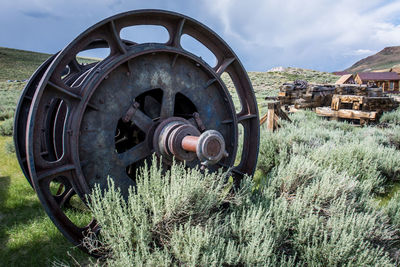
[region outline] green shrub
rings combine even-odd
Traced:
[[[10,83],[0,82],[0,121],[12,118],[17,104],[17,101],[20,95],[22,87],[23,87],[25,83]]]
[[[390,219],[393,225],[395,225],[399,230],[400,226],[400,192],[396,192],[388,202],[384,208]]]
[[[321,166],[334,168],[339,172],[345,172],[352,177],[362,180],[367,180],[374,184],[373,191],[377,193],[384,193],[386,189],[382,187],[387,185],[391,182],[400,180],[400,152],[395,150],[394,148],[382,146],[368,140],[366,141],[355,141],[342,144],[332,143],[328,143],[315,150],[310,156],[314,160]]]
[[[388,128],[385,132],[386,138],[387,138],[386,143],[382,143],[382,144],[387,146],[391,146],[398,150],[400,150],[400,127],[394,127],[389,129]]]
[[[380,121],[382,123],[387,123],[395,125],[400,125],[400,109],[397,109],[397,110],[390,112],[386,112],[381,116]]]
[[[338,173],[345,172],[350,176],[358,179],[365,180],[372,186],[371,192],[378,193],[386,193],[386,187],[392,183],[400,180],[400,153],[397,149],[400,141],[400,136],[397,127],[386,129],[381,129],[373,127],[356,128],[347,123],[323,120],[311,112],[300,112],[290,116],[293,122],[284,124],[284,127],[273,133],[262,131],[261,136],[258,169],[267,174],[282,164],[287,164],[294,156],[299,155],[312,159],[319,166],[326,168],[330,167],[336,169]]]
[[[301,156],[294,156],[288,164],[279,166],[265,190],[270,199],[273,193],[276,197],[275,203],[281,203],[276,208],[272,204],[270,211],[285,210],[279,217],[287,218],[282,226],[281,233],[286,233],[285,239],[285,250],[298,256],[298,261],[312,266],[369,265],[387,265],[391,262],[388,252],[397,237],[395,232],[388,223],[388,218],[377,211],[372,210],[369,206],[368,186],[344,174],[337,173],[334,169],[320,167],[314,162]]]
[[[6,141],[5,144],[5,148],[6,152],[10,154],[14,154],[15,153],[15,149],[14,142],[12,141]]]
[[[214,244],[223,242],[216,233],[206,231],[209,227],[211,231],[222,231],[211,226],[220,223],[230,210],[223,207],[229,204],[238,206],[242,205],[242,199],[246,192],[250,190],[250,179],[246,180],[247,185],[239,192],[233,195],[225,184],[224,173],[202,175],[198,169],[186,170],[182,165],[173,165],[170,171],[163,175],[160,166],[155,163],[149,168],[145,167],[137,178],[137,188],[135,193],[131,188],[129,200],[125,203],[118,190],[114,188],[112,178],[109,183],[110,189],[103,195],[98,186],[90,198],[90,207],[102,227],[101,242],[108,245],[101,249],[109,251],[107,261],[111,266],[134,266],[142,264],[148,265],[163,262],[167,265],[175,261],[189,265],[194,262],[202,262],[218,256],[221,251],[214,251]],[[94,244],[90,238],[86,241],[91,249]],[[225,257],[221,257],[218,261],[223,261]],[[185,240],[179,237],[186,236]]]
[[[5,136],[11,136],[13,133],[13,119],[8,119],[0,123],[0,135]]]
[[[12,118],[14,113],[14,109],[8,109],[4,110],[1,110],[0,113],[0,121],[5,120]]]
[[[91,209],[102,227],[102,234],[97,240],[90,236],[86,239],[86,245],[92,249],[99,249],[106,252],[105,265],[119,266],[156,265],[160,262],[167,266],[239,266],[393,266],[397,263],[399,254],[398,236],[400,208],[400,194],[394,196],[385,207],[376,205],[376,195],[385,193],[400,180],[400,155],[398,149],[398,126],[386,128],[369,127],[357,128],[347,123],[321,119],[311,112],[302,112],[291,115],[292,123],[283,122],[283,127],[273,133],[261,129],[260,151],[255,182],[246,177],[237,193],[231,195],[224,174],[203,174],[197,170],[185,170],[181,165],[175,165],[163,175],[156,163],[140,172],[137,189],[125,202],[110,181],[109,190],[102,193],[98,187],[90,197]]]
[[[157,164],[144,168],[139,175],[136,191],[130,190],[130,195],[125,202],[110,178],[109,189],[104,192],[97,186],[90,198],[90,207],[102,228],[101,234],[98,239],[88,236],[85,241],[87,247],[105,252],[105,265],[110,266],[163,265],[168,266],[286,266],[300,265],[325,266],[356,265],[394,266],[394,260],[388,253],[397,236],[395,231],[388,225],[389,217],[369,207],[368,189],[363,183],[344,174],[337,173],[334,169],[320,167],[314,162],[302,156],[293,156],[287,164],[282,164],[271,172],[269,182],[255,190],[252,180],[246,177],[234,195],[225,184],[225,174],[203,174],[198,170],[187,170],[181,165],[174,165],[164,176]]]

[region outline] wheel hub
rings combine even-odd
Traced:
[[[153,139],[153,146],[155,147],[155,151],[160,155],[167,164],[171,163],[174,157],[181,161],[191,162],[197,157],[203,166],[209,166],[217,163],[224,157],[228,157],[228,153],[225,150],[225,142],[222,135],[218,131],[212,130],[208,130],[201,134],[199,130],[187,120],[176,117],[172,117],[162,122],[155,131]]]

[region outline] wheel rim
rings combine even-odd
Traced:
[[[56,54],[50,57],[44,62],[42,63],[31,77],[26,85],[23,89],[16,107],[14,118],[14,127],[13,136],[17,158],[23,172],[29,183],[33,186],[28,168],[26,150],[26,132],[27,120],[33,97],[40,82],[50,64],[60,52],[57,52]],[[97,63],[93,63],[81,66],[76,60],[72,60],[67,66],[69,69],[68,74],[63,77],[62,79],[64,83],[70,85],[79,80],[78,78],[95,66]],[[43,140],[42,146],[44,151],[48,153],[50,158],[58,158],[61,156],[57,154],[57,149],[54,140],[47,139]],[[101,41],[93,41],[82,51],[98,48],[103,48],[106,44]],[[62,102],[57,105],[54,104],[48,108],[62,112]],[[124,40],[122,41],[127,45],[131,45],[134,43]],[[57,130],[56,126],[46,129],[47,131],[52,130]],[[53,122],[57,123],[58,119],[54,119]],[[60,114],[55,115],[60,117]]]

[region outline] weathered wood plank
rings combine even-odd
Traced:
[[[361,120],[359,119],[370,120],[376,120],[378,117],[379,112],[372,111],[368,111],[370,112],[364,111],[347,109],[333,110],[329,107],[318,107],[320,108],[316,108],[316,113],[321,116],[331,117],[335,117],[347,119],[356,119]]]
[[[280,125],[279,121],[282,119],[285,120],[291,121],[289,117],[287,115],[282,109],[281,105],[279,101],[275,101],[277,102],[272,102],[268,103],[268,110],[266,114],[261,117],[260,121],[260,125],[264,124],[266,121],[267,125],[267,129],[271,131],[273,131],[277,129]]]
[[[267,129],[271,131],[274,131],[274,109],[268,109],[267,116]]]

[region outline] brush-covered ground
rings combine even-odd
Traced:
[[[102,227],[100,240],[89,237],[84,241],[88,248],[103,251],[107,257],[103,260],[89,260],[89,266],[249,266],[398,266],[400,253],[399,235],[400,225],[400,195],[398,191],[400,175],[400,111],[385,114],[379,127],[355,127],[347,123],[327,120],[317,117],[314,112],[306,111],[291,115],[292,123],[285,123],[279,131],[271,133],[262,127],[260,151],[256,175],[252,178],[245,178],[234,194],[230,193],[231,185],[224,183],[226,174],[204,174],[197,170],[185,170],[181,165],[174,166],[167,174],[162,174],[156,163],[142,171],[137,180],[137,191],[125,202],[114,187],[105,194],[99,188],[91,195],[90,208]]]
[[[103,227],[102,241],[107,244],[108,260],[100,262],[91,259],[68,242],[47,217],[34,192],[23,175],[16,160],[12,140],[12,119],[16,103],[24,82],[7,83],[8,79],[26,79],[30,75],[16,78],[7,77],[0,81],[0,266],[74,266],[78,262],[83,265],[106,265],[110,266],[153,265],[217,266],[292,265],[333,266],[345,265],[362,266],[395,266],[399,255],[400,195],[397,191],[400,177],[400,111],[384,114],[381,126],[359,128],[343,122],[327,121],[310,112],[291,115],[292,123],[286,123],[275,133],[270,133],[262,127],[259,159],[255,179],[245,179],[241,188],[235,195],[229,194],[229,185],[224,184],[223,174],[205,175],[196,170],[188,173],[179,166],[175,166],[165,178],[154,165],[142,174],[138,194],[132,196],[128,205],[119,205],[118,193],[110,191],[105,198],[93,195],[91,208]],[[264,96],[276,95],[280,84],[298,79],[316,83],[334,82],[337,77],[330,74],[307,70],[289,68],[285,72],[249,73],[258,99],[261,114],[264,107]],[[84,211],[71,209],[68,214],[75,222],[86,221],[89,217]],[[86,245],[94,246],[89,237]],[[224,76],[229,86],[229,79]]]
[[[327,121],[310,112],[302,112],[291,116],[293,123],[285,123],[279,131],[270,133],[262,127],[259,160],[254,181],[247,179],[239,193],[233,196],[227,194],[229,188],[215,181],[223,180],[223,175],[205,176],[196,171],[188,174],[177,166],[170,175],[170,179],[165,179],[154,166],[143,186],[144,191],[152,189],[154,193],[138,195],[123,210],[117,209],[118,198],[115,194],[99,202],[94,201],[92,209],[104,227],[104,242],[108,243],[110,256],[107,262],[100,263],[110,266],[127,266],[128,262],[154,264],[162,260],[167,265],[246,265],[250,266],[269,264],[277,265],[308,264],[324,266],[334,266],[346,264],[357,266],[395,266],[398,255],[398,231],[400,224],[400,196],[397,192],[400,175],[400,111],[385,114],[382,118],[382,127],[355,127],[343,122]],[[0,261],[7,266],[74,265],[75,260],[83,264],[96,265],[100,264],[74,248],[58,231],[44,212],[35,194],[22,174],[15,158],[10,136],[1,136],[0,141],[0,204]],[[142,217],[155,203],[157,212],[147,218]],[[69,215],[77,222],[80,218],[80,211],[72,210]],[[110,225],[110,218],[103,214],[110,214],[115,222]],[[126,253],[130,248],[137,253]],[[230,207],[225,209],[228,202]]]

